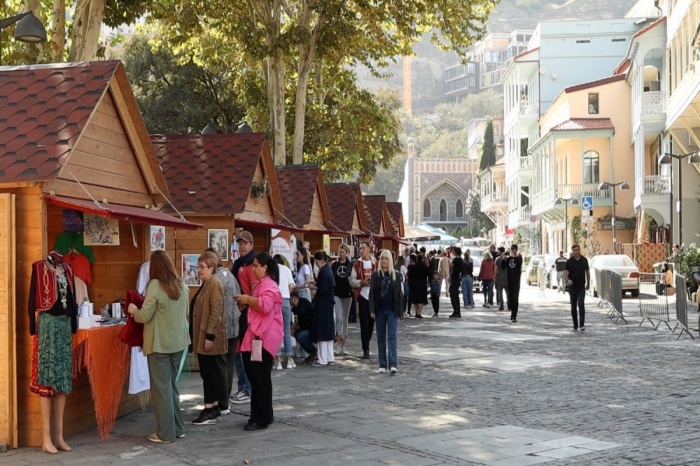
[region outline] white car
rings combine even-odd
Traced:
[[[589,260],[589,264],[591,280],[591,288],[594,297],[598,297],[598,285],[596,282],[596,270],[611,270],[618,273],[622,276],[622,293],[631,292],[633,297],[639,297],[639,270],[637,266],[629,256],[621,254],[617,255],[598,255]]]

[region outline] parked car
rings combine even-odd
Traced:
[[[473,288],[474,292],[479,292],[479,293],[483,291],[483,285],[481,281],[476,278],[479,276],[480,271],[481,263],[482,262],[481,257],[477,257],[471,256],[473,264],[473,273],[474,277],[473,282]]]
[[[594,297],[598,297],[598,285],[596,282],[596,270],[611,270],[618,273],[622,276],[622,293],[631,292],[633,297],[639,297],[639,270],[637,266],[629,256],[622,254],[614,255],[598,255],[589,260],[589,264],[591,277],[591,289]]]
[[[481,249],[490,245],[490,241],[486,238],[474,237],[473,238],[467,237],[460,237],[461,246],[463,250],[466,249]]]
[[[530,260],[525,273],[527,285],[533,286],[538,284],[538,268],[540,264],[544,257],[544,255],[533,255]]]
[[[486,250],[482,248],[476,247],[470,247],[466,249],[470,252],[470,257],[474,258],[483,259]]]

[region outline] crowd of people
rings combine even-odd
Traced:
[[[157,429],[148,439],[154,442],[169,443],[186,436],[177,383],[183,360],[188,351],[196,356],[203,388],[204,408],[192,422],[195,426],[213,424],[230,412],[229,405],[250,403],[250,416],[243,429],[250,431],[265,429],[274,421],[272,370],[296,369],[292,336],[297,342],[296,355],[316,369],[335,365],[335,356],[347,354],[348,325],[355,310],[359,319],[362,359],[370,359],[370,344],[376,330],[378,373],[398,373],[397,334],[399,322],[408,317],[422,319],[429,293],[434,318],[440,314],[440,298],[444,289],[452,305],[451,318],[461,318],[461,308],[475,308],[473,288],[475,280],[482,282],[484,308],[498,306],[499,311],[509,310],[511,323],[517,322],[523,259],[514,243],[509,251],[493,246],[485,253],[476,276],[471,251],[453,247],[441,252],[409,247],[398,258],[391,250],[382,250],[376,257],[369,241],[360,241],[357,260],[351,259],[351,248],[343,243],[334,262],[323,249],[311,255],[305,247],[296,251],[296,266],[293,273],[283,256],[255,252],[253,235],[244,230],[236,238],[240,255],[229,271],[214,248],[205,250],[197,260],[197,271],[202,284],[191,298],[188,287],[178,275],[174,263],[164,251],[156,251],[151,255],[150,280],[141,309],[132,304],[128,309],[136,321],[144,324],[144,353],[147,357]],[[560,264],[561,282],[570,294],[574,329],[584,331],[584,299],[590,278],[587,259],[581,255],[578,246],[573,246],[571,258]]]

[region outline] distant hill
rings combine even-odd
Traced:
[[[538,22],[556,20],[591,20],[621,18],[636,4],[637,0],[502,0],[493,11],[488,22],[488,32],[507,33],[517,29],[534,29]],[[436,48],[426,36],[422,41],[414,46],[415,56],[413,60],[413,105],[414,115],[429,112],[437,105],[451,100],[444,96],[443,73],[444,68],[457,62],[458,57],[452,52],[444,52]],[[373,90],[384,87],[400,90],[402,86],[402,62],[400,56],[397,63],[382,71],[391,75],[387,78],[374,78],[365,68],[359,68],[357,72],[360,83],[363,87]]]

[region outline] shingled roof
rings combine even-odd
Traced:
[[[404,237],[403,226],[403,221],[402,204],[399,202],[388,202],[386,203],[390,226],[390,233],[397,237]]]
[[[267,153],[269,158],[269,147],[265,133],[237,133],[231,134],[186,135],[151,135],[151,141],[164,173],[175,207],[182,212],[239,214],[244,211],[256,170],[261,158]],[[271,169],[267,172],[269,182],[276,191],[275,171]],[[272,203],[279,202],[277,193],[273,192]],[[281,204],[276,208],[281,211]]]
[[[319,166],[315,164],[282,166],[275,169],[286,218],[298,228],[303,228],[315,230],[321,230],[326,228],[330,220],[330,216],[326,194],[321,172]],[[324,225],[312,225],[312,211],[317,188],[320,193],[320,201],[324,219]]]
[[[333,225],[345,232],[356,234],[364,234],[365,222],[364,207],[362,203],[362,195],[358,183],[336,183],[334,184],[326,184],[325,189],[328,202],[331,219]],[[358,215],[360,231],[353,231],[353,223],[356,210]]]
[[[580,131],[603,130],[614,130],[614,126],[610,118],[572,118],[556,125],[551,128],[550,131]]]
[[[0,67],[0,182],[35,181],[51,180],[55,178],[108,86],[111,79],[119,65],[118,61],[95,62],[7,67]]]
[[[384,221],[385,234],[390,227],[388,224],[388,218],[386,208],[386,201],[384,195],[372,195],[370,196],[364,196],[363,199],[365,209],[366,223],[367,228],[372,234],[377,235],[381,234],[381,229],[382,221]]]

